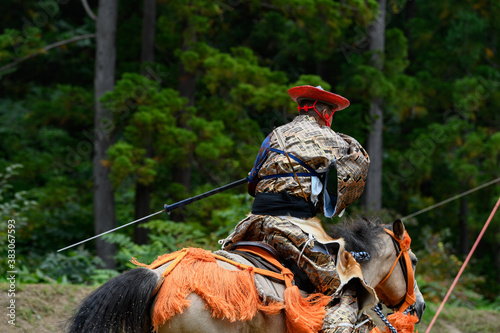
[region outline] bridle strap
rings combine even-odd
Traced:
[[[379,283],[379,285],[383,284],[390,276],[391,275],[399,260],[400,259],[403,252],[401,251],[400,250],[399,254],[396,259],[391,269],[384,279]]]
[[[385,282],[389,277],[392,273],[398,261],[402,258],[406,269],[406,278],[407,290],[404,301],[397,311],[402,312],[416,301],[414,289],[415,279],[414,281],[413,269],[409,255],[409,252],[411,240],[407,232],[405,230],[405,238],[401,240],[395,236],[393,232],[387,229],[384,229],[386,233],[390,235],[400,246],[400,251],[391,269],[385,278],[379,284],[379,285]]]

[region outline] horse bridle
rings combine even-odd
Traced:
[[[414,288],[415,284],[413,269],[409,254],[411,239],[405,229],[405,236],[402,240],[395,236],[393,232],[389,230],[384,228],[385,232],[391,236],[397,253],[397,257],[391,269],[384,279],[377,285],[383,284],[390,276],[394,270],[395,266],[399,262],[406,280],[407,290],[404,300],[399,304],[394,307],[399,308],[396,312],[402,312],[413,305],[416,301]]]
[[[404,315],[411,311],[416,300],[414,289],[415,281],[413,273],[413,269],[409,255],[409,251],[411,242],[411,239],[405,229],[405,236],[402,240],[396,237],[392,231],[384,228],[385,232],[391,236],[397,255],[397,257],[389,272],[383,280],[378,284],[376,288],[385,282],[390,276],[394,270],[395,266],[399,262],[401,266],[407,287],[407,291],[405,297],[402,302],[394,306],[393,309],[400,308],[394,312],[402,312]],[[391,333],[397,333],[397,331],[394,327],[388,320],[382,312],[381,302],[374,307],[372,309],[380,318],[388,328]]]

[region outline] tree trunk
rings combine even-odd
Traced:
[[[142,38],[141,61],[142,63],[155,61],[154,46],[155,40],[156,18],[156,0],[144,0],[143,12],[142,31]],[[145,75],[144,71],[142,74]]]
[[[143,184],[136,180],[135,194],[134,207],[134,219],[136,220],[144,217],[151,214],[150,206],[151,192],[151,185],[147,185]],[[149,243],[149,229],[141,227],[141,224],[150,221],[147,219],[135,225],[134,230],[134,242],[140,245]],[[146,157],[153,157],[152,146],[152,142],[150,137],[148,141],[148,146],[147,150]]]
[[[185,97],[189,100],[186,107],[195,106],[196,77],[196,73],[187,71],[181,60],[179,63],[179,76],[178,89],[180,96]],[[175,165],[173,173],[174,181],[181,184],[185,187],[186,192],[190,193],[191,187],[191,181],[193,157],[193,153],[194,147],[190,147],[186,152],[185,160],[180,162]],[[191,43],[195,42],[197,38],[196,33],[190,27],[188,22],[184,23],[183,35],[182,50],[186,51],[190,49]],[[187,121],[188,121],[184,111],[180,111],[177,117],[177,126],[188,129]],[[172,212],[171,217],[173,221],[182,221],[186,219],[183,208]]]
[[[195,93],[196,89],[196,74],[186,70],[182,62],[179,62],[179,78],[178,89],[180,96],[186,97],[188,101],[187,107],[194,106]],[[175,168],[175,180],[185,186],[187,192],[189,192],[191,188],[191,168],[193,156],[191,149],[187,154],[186,161]],[[193,32],[189,34],[185,33],[190,37],[184,37],[183,46],[183,52],[189,49],[191,43],[196,41],[196,34]],[[178,126],[187,128],[187,119],[182,113],[179,118]],[[188,26],[185,31],[190,28]]]
[[[143,12],[142,31],[141,60],[142,64],[154,62],[155,58],[154,48],[156,20],[156,0],[144,0]],[[135,220],[151,214],[150,209],[151,186],[142,184],[136,181],[135,202]],[[138,244],[147,244],[149,240],[149,230],[140,226],[140,224],[136,224],[134,230],[134,241]],[[152,142],[150,137],[148,140],[146,158],[153,158]],[[142,75],[147,76],[147,72],[145,68],[142,68],[141,73]],[[145,223],[149,220],[145,220],[141,223]]]
[[[365,209],[379,211],[382,207],[382,171],[383,143],[383,100],[379,97],[374,96],[371,100],[369,113],[370,117],[370,130],[367,142],[367,151],[371,160],[366,186],[362,200],[362,205]],[[373,25],[371,30],[369,50],[372,51],[371,64],[381,72],[383,68],[383,60],[385,41],[385,28],[386,0],[379,0],[379,13],[376,21]]]
[[[113,190],[109,176],[109,169],[106,165],[106,153],[112,141],[113,121],[113,115],[111,111],[104,109],[99,100],[104,93],[114,88],[115,74],[116,51],[115,44],[117,20],[118,0],[99,1],[96,34],[96,51],[94,87],[95,109],[94,155],[93,160],[94,190],[94,228],[96,235],[115,227],[115,211]],[[105,263],[108,268],[115,268],[114,255],[116,251],[115,246],[99,238],[96,242],[96,253]]]
[[[174,181],[183,185],[187,193],[189,193],[191,189],[191,180],[192,170],[191,166],[193,162],[193,150],[191,147],[186,153],[185,160],[175,165],[174,172]],[[187,107],[194,106],[194,97],[196,81],[195,73],[190,73],[186,71],[182,63],[180,63],[179,74],[179,82],[178,89],[181,96],[189,98]],[[171,216],[172,220],[177,222],[184,221],[186,218],[183,208],[172,212]],[[182,113],[179,115],[178,124],[179,127],[188,128],[186,121],[185,116],[181,110]]]
[[[144,185],[137,181],[135,189],[135,198],[134,207],[135,211],[134,218],[136,220],[151,214],[150,209],[150,199],[151,189],[149,185]],[[135,225],[134,232],[134,242],[140,245],[148,243],[149,239],[149,230],[146,228],[140,227],[140,224],[150,221],[147,219]]]

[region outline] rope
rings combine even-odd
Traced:
[[[388,320],[382,312],[381,309],[380,303],[373,308],[372,309],[380,318],[389,329],[391,332],[392,333],[398,333],[397,331]]]
[[[483,235],[496,212],[496,211],[500,205],[500,196],[490,215],[482,230],[476,240],[461,268],[445,297],[442,302],[435,315],[425,333],[429,333],[433,325],[445,304],[451,293],[453,289],[457,283],[466,266],[477,246]]]
[[[418,211],[402,218],[401,219],[401,220],[405,220],[425,212],[452,201],[461,197],[469,194],[483,188],[491,185],[500,181],[500,177],[496,179],[489,182],[476,187],[472,189],[459,194],[440,202],[424,209]]]

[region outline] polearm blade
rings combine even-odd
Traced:
[[[82,244],[86,242],[97,238],[101,236],[115,231],[130,225],[141,221],[164,212],[169,213],[174,210],[178,208],[183,207],[189,204],[221,192],[231,189],[247,182],[246,178],[234,182],[215,189],[196,196],[181,201],[174,204],[170,205],[165,204],[164,209],[152,214],[118,227],[107,231],[84,240],[58,250],[56,252],[60,252],[78,245]]]
[[[57,252],[60,252],[70,248],[81,244],[99,237],[106,234],[111,233],[115,231],[135,223],[139,222],[143,220],[161,213],[165,211],[164,209],[162,210],[157,212],[139,219],[113,229],[107,231],[84,240],[61,249],[57,250]]]

